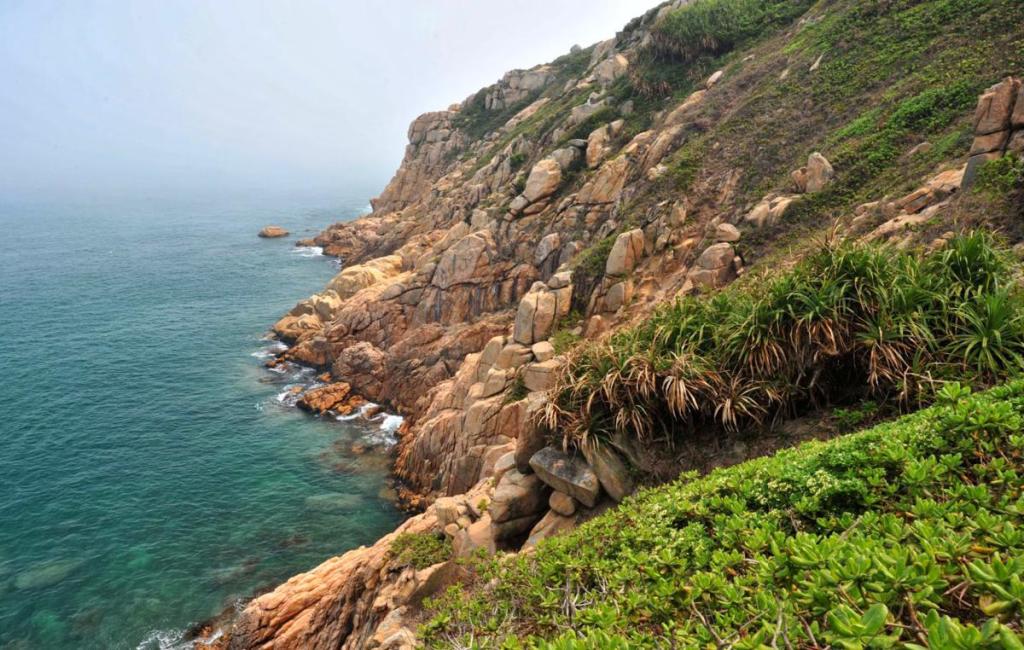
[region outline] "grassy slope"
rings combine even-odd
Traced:
[[[1017,381],[973,397],[954,384],[944,390],[941,404],[885,425],[825,443],[812,443],[695,479],[692,475],[640,494],[570,534],[544,542],[536,553],[483,565],[479,580],[464,593],[457,587],[436,604],[436,615],[423,631],[439,647],[472,638],[484,646],[595,647],[805,647],[886,648],[915,644],[935,648],[1021,648],[1024,607],[1024,382]]]

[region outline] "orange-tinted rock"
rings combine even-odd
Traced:
[[[301,408],[317,413],[322,413],[340,406],[344,406],[351,393],[351,386],[345,382],[338,382],[309,390],[298,400],[297,405]]]

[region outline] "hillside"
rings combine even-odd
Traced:
[[[937,419],[965,406],[938,407],[857,436],[785,452],[692,482],[695,475],[909,413],[948,397],[953,383],[981,390],[1013,380],[1024,360],[1024,311],[1018,287],[1024,106],[1019,76],[1024,70],[1024,5],[1014,0],[676,0],[651,9],[611,39],[526,70],[516,70],[447,110],[424,114],[413,122],[403,163],[365,218],[332,225],[310,242],[341,258],[345,267],[322,292],[300,302],[272,328],[290,347],[270,363],[301,363],[328,374],[301,399],[319,413],[347,412],[351,394],[389,405],[405,415],[393,468],[405,505],[420,512],[372,547],[349,551],[251,601],[217,644],[233,648],[396,648],[538,634],[570,648],[575,631],[595,648],[620,643],[802,647],[908,642],[947,648],[935,639],[975,624],[1008,648],[1020,630],[1015,528],[1020,525],[1019,442],[1007,427],[933,431]],[[960,489],[933,468],[948,461],[948,471],[977,489],[992,517],[956,527],[989,551],[935,550],[924,534],[913,539],[927,571],[907,570],[907,579],[926,585],[900,591],[864,577],[845,601],[813,596],[804,583],[836,571],[808,565],[802,573],[783,561],[816,540],[848,555],[850,571],[894,571],[890,565],[859,568],[857,556],[976,513]],[[962,403],[1018,422],[1016,383]],[[455,584],[439,606],[423,604]],[[661,565],[675,577],[667,583],[656,581]],[[901,550],[892,566],[917,562]],[[740,535],[766,544],[740,548]],[[962,647],[1000,647],[990,639]]]

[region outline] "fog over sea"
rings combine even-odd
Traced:
[[[263,339],[270,325],[299,299],[321,289],[339,267],[315,248],[295,248],[295,238],[310,237],[332,221],[355,217],[366,205],[372,190],[330,196],[292,196],[266,200],[0,203],[0,490],[0,648],[178,648],[184,630],[253,594],[360,544],[370,543],[401,520],[388,495],[386,445],[394,419],[315,419],[293,408],[288,389],[314,380],[312,372],[291,367],[275,372],[262,367],[274,344]],[[258,229],[274,222],[293,232],[288,239],[257,239]]]

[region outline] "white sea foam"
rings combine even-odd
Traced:
[[[385,414],[380,414],[372,418],[368,418],[367,415],[371,410],[379,407],[379,405],[371,402],[367,402],[360,407],[356,412],[345,415],[336,416],[336,421],[350,421],[359,418],[367,419],[371,421],[385,417]]]
[[[137,645],[136,650],[188,650],[194,647],[192,643],[184,640],[184,631],[176,631],[156,630],[151,632]]]
[[[404,422],[404,418],[402,416],[389,414],[384,417],[380,426],[380,430],[393,434],[397,431]]]
[[[293,253],[302,257],[306,257],[308,258],[322,256],[323,254],[323,248],[319,246],[300,246],[293,249]]]

